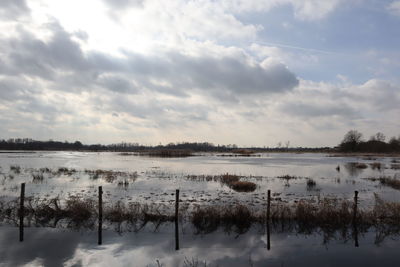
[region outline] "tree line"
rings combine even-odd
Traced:
[[[397,138],[392,136],[387,143],[386,141],[386,137],[383,133],[379,132],[369,138],[369,140],[363,140],[363,134],[356,130],[349,130],[345,135],[338,147],[339,150],[343,152],[374,152],[378,153],[393,152],[400,152],[400,134]]]
[[[98,144],[93,144],[89,145],[83,144],[79,141],[71,142],[65,141],[65,142],[49,140],[50,141],[39,141],[28,138],[12,138],[7,140],[0,140],[0,150],[26,150],[30,151],[39,150],[37,151],[44,150],[55,151],[59,150],[66,151],[103,151],[126,152],[136,152],[156,150],[187,150],[195,152],[233,152],[241,150],[246,150],[256,152],[326,152],[332,149],[328,147],[315,148],[299,147],[288,147],[290,145],[282,146],[280,141],[276,147],[240,147],[235,144],[221,145],[214,145],[213,143],[205,142],[189,142],[171,143],[164,145],[158,144],[160,145],[153,146],[136,143],[123,142],[119,143],[106,145]]]

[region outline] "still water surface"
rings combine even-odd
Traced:
[[[0,153],[0,182],[1,198],[12,198],[18,196],[20,182],[26,182],[26,195],[44,198],[58,197],[63,198],[73,195],[97,198],[97,186],[102,185],[105,191],[104,202],[114,201],[173,204],[174,197],[171,193],[180,188],[182,202],[204,204],[244,203],[255,206],[265,204],[265,196],[268,189],[272,190],[276,201],[290,202],[304,198],[335,197],[352,199],[354,190],[360,191],[360,202],[363,207],[373,205],[375,192],[386,200],[399,201],[399,191],[364,178],[387,176],[400,178],[400,170],[392,167],[399,158],[331,157],[326,154],[307,153],[303,154],[281,153],[262,154],[258,157],[222,157],[217,154],[204,154],[187,158],[155,158],[121,155],[117,153],[57,152],[14,153]],[[326,233],[317,230],[306,234],[293,230],[272,229],[270,239],[271,246],[268,251],[265,229],[252,228],[242,234],[228,233],[222,228],[210,234],[199,235],[187,225],[179,227],[179,250],[175,250],[174,228],[172,224],[165,224],[156,229],[151,225],[136,233],[130,232],[119,233],[111,226],[103,232],[103,245],[97,245],[97,232],[89,229],[78,230],[42,227],[26,227],[24,242],[18,242],[18,228],[11,225],[0,225],[0,266],[7,266],[400,266],[398,251],[400,243],[396,234],[383,238],[372,229],[359,235],[357,248],[352,234],[334,233],[327,238]],[[187,179],[187,175],[219,175],[226,173],[241,175],[242,179],[257,183],[257,189],[250,193],[235,192],[226,186],[214,181],[203,181]],[[100,179],[91,179],[84,171],[97,169],[137,173],[137,177],[129,181],[128,185],[121,187],[118,183],[125,180],[122,176],[111,182]],[[59,174],[45,174],[42,182],[33,181],[32,175],[42,168],[56,169],[60,167],[72,168],[78,171],[71,175]],[[276,177],[284,175],[296,176],[299,178],[288,181]],[[367,168],[357,169],[351,163],[367,163]],[[317,185],[309,189],[306,183],[311,177]],[[9,168],[13,165],[22,169],[17,173]],[[381,168],[372,168],[371,163],[381,163]]]

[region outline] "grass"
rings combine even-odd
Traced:
[[[296,203],[286,203],[271,201],[270,221],[271,225],[280,225],[281,229],[294,226],[299,233],[305,233],[316,230],[328,233],[337,230],[343,230],[354,227],[353,201],[331,198],[323,198],[315,202],[303,200]],[[264,227],[267,221],[266,208],[254,208],[240,204],[222,205],[198,206],[191,210],[180,211],[180,219],[191,223],[197,233],[210,233],[222,227],[227,231],[233,231],[240,234],[246,232],[254,223]],[[68,227],[95,227],[97,223],[98,213],[97,201],[76,196],[72,196],[63,201],[57,198],[46,200],[35,199],[31,197],[26,199],[25,214],[26,218],[36,224],[45,225],[50,224],[55,228],[60,222]],[[155,204],[131,203],[124,203],[120,201],[113,204],[107,202],[103,203],[103,219],[105,223],[121,225],[123,222],[131,230],[138,231],[150,222],[157,227],[163,223],[174,221],[174,203],[168,206]],[[400,233],[400,203],[383,201],[375,194],[375,206],[371,209],[358,209],[356,218],[358,226],[362,229],[373,227],[381,229],[397,229]],[[19,200],[6,201],[0,198],[0,221],[17,222],[19,214]]]
[[[241,178],[237,175],[227,173],[220,176],[220,182],[224,184],[229,185],[239,181],[240,179]]]
[[[280,175],[282,176],[277,176],[278,180],[279,179],[285,180],[285,186],[287,187],[291,186],[290,185],[289,181],[292,180],[301,179],[302,177],[295,176],[289,175]]]
[[[391,164],[391,169],[396,170],[400,170],[400,164]]]
[[[64,167],[59,167],[57,171],[55,172],[59,175],[61,174],[70,176],[76,173],[77,171],[75,169],[71,169]]]
[[[367,180],[374,181],[379,181],[382,185],[390,187],[397,190],[400,190],[400,180],[395,178],[389,177],[381,177],[377,178],[366,178]]]
[[[137,172],[133,172],[129,173],[130,172],[124,172],[108,170],[103,170],[100,169],[96,170],[85,170],[84,172],[89,175],[90,179],[96,180],[99,179],[104,179],[107,183],[112,183],[120,177],[125,178],[125,182],[127,178],[128,179],[132,182],[134,182],[138,176]]]
[[[309,178],[309,180],[308,178],[306,183],[307,187],[307,190],[311,190],[315,189],[316,185],[316,183],[313,179]]]
[[[21,171],[21,167],[18,165],[10,165],[10,171],[12,171],[16,174],[19,174]]]
[[[247,181],[240,181],[240,177],[238,175],[234,175],[226,173],[226,174],[220,176],[220,181],[221,183],[226,185],[232,189],[237,192],[252,192],[258,187],[255,183]]]
[[[287,175],[283,175],[281,176],[277,176],[278,179],[283,179],[289,181],[289,180],[293,180],[301,178],[302,177]]]
[[[254,183],[247,181],[238,181],[231,183],[230,186],[232,189],[238,192],[254,192],[257,187],[258,186]]]
[[[382,166],[383,165],[379,162],[374,162],[369,164],[370,166],[373,170],[378,169],[376,170],[381,170]]]
[[[37,174],[32,174],[32,176],[33,180],[31,180],[35,183],[39,183],[43,182],[44,178],[44,177],[43,173],[35,173]]]
[[[353,165],[351,166],[357,169],[364,169],[368,168],[368,165],[364,163],[352,162],[354,163],[350,163],[350,165]]]

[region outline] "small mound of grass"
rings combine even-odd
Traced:
[[[378,169],[376,170],[381,170],[382,166],[383,165],[379,162],[374,162],[369,164],[370,166],[373,170]]]
[[[16,174],[19,174],[21,171],[21,167],[18,165],[11,165],[10,167],[10,171],[12,171]]]
[[[232,189],[237,192],[252,192],[256,189],[257,185],[254,183],[246,181],[240,181],[240,177],[237,175],[230,174],[226,173],[228,174],[221,175],[219,179],[221,183],[225,184]]]
[[[247,181],[235,181],[237,182],[233,182],[230,186],[232,189],[238,192],[252,192],[256,189],[257,185],[255,183]]]
[[[360,163],[356,162],[357,163],[350,163],[352,166],[353,167],[357,169],[365,169],[369,167],[364,163]]]

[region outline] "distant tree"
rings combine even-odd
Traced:
[[[396,137],[391,137],[390,141],[389,139],[389,144],[392,150],[400,150],[400,135],[397,139]]]
[[[371,136],[370,140],[372,141],[376,141],[383,142],[385,141],[386,137],[383,133],[379,132],[375,134],[376,135]]]
[[[357,150],[357,146],[362,142],[362,133],[361,133],[356,130],[349,130],[345,135],[342,141],[339,146],[342,151],[355,151]]]

